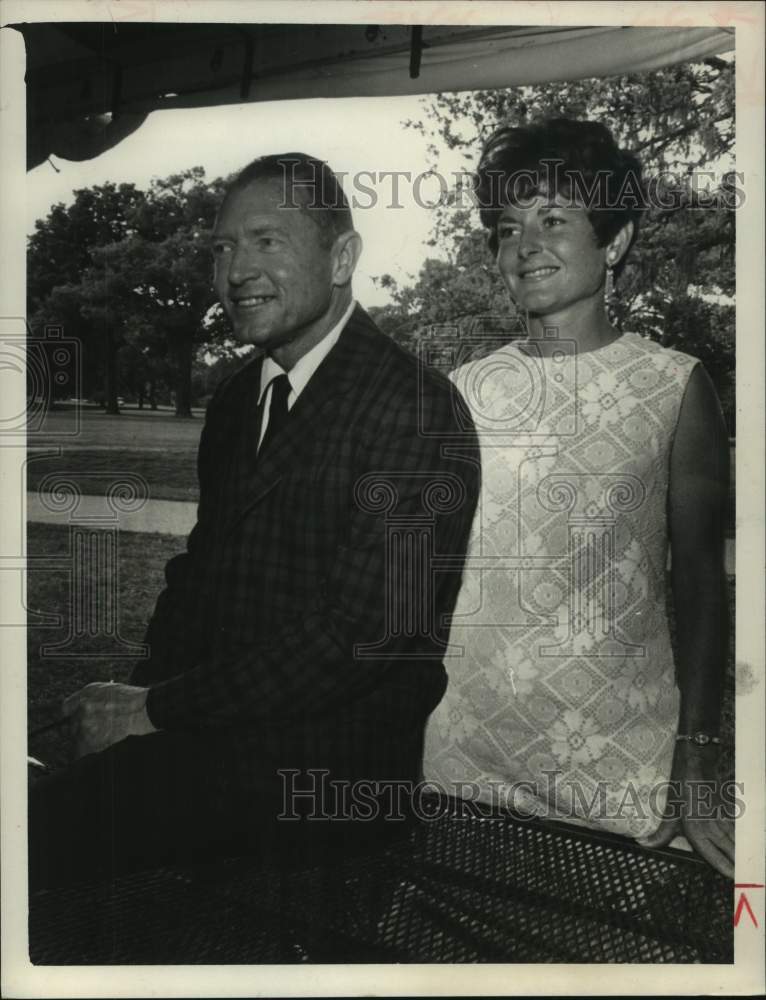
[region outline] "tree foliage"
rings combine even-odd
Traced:
[[[495,90],[439,94],[424,99],[422,119],[404,123],[428,138],[432,169],[438,170],[440,150],[445,147],[462,153],[468,173],[475,167],[482,144],[499,124],[520,124],[551,117],[600,120],[609,126],[619,143],[639,154],[652,191],[663,196],[645,215],[639,237],[621,279],[614,317],[619,325],[701,357],[715,380],[732,431],[734,426],[734,312],[731,306],[735,285],[735,210],[744,200],[741,180],[733,172],[734,132],[734,63],[717,57],[697,64],[681,64],[651,73]],[[466,207],[465,193],[455,189],[435,210],[431,243],[441,254],[425,261],[414,285],[402,288],[387,274],[377,280],[391,292],[392,304],[376,311],[377,320],[393,335],[411,347],[434,326],[455,323],[464,327],[507,314],[511,307],[501,285],[475,211]],[[503,322],[496,320],[498,340],[504,337]]]
[[[82,282],[98,268],[97,257],[99,248],[126,238],[132,231],[132,214],[144,195],[132,184],[107,184],[77,191],[70,206],[55,205],[45,220],[39,220],[28,242],[27,273],[27,313],[33,336],[42,337],[47,326],[61,327],[67,336],[79,339],[82,364],[80,394],[91,396],[97,393],[97,382],[105,380],[111,386],[115,369],[113,332],[103,324],[103,315],[83,308]],[[114,384],[112,410],[116,409],[117,388]]]
[[[163,179],[155,179],[146,192],[132,185],[107,185],[77,191],[71,206],[55,205],[46,219],[38,222],[28,245],[28,313],[33,332],[39,336],[47,325],[63,326],[68,333],[79,338],[85,363],[82,395],[98,397],[97,381],[103,380],[103,395],[108,411],[117,413],[120,392],[155,403],[159,391],[173,389],[178,416],[191,416],[193,359],[197,346],[223,334],[220,320],[207,318],[214,303],[208,239],[222,191],[223,180],[206,181],[203,168],[196,167]]]
[[[604,120],[621,144],[637,152],[649,177],[660,178],[673,197],[649,210],[621,281],[614,315],[618,324],[701,357],[716,382],[732,431],[734,426],[734,368],[735,212],[743,200],[741,180],[733,174],[734,128],[734,64],[728,60],[712,59],[637,75],[465,93],[446,93],[424,98],[421,119],[404,123],[428,137],[432,169],[439,170],[443,147],[462,153],[468,173],[475,165],[482,142],[499,125],[559,116]],[[207,238],[225,181],[206,181],[203,169],[196,167],[153,182],[145,192],[130,184],[107,184],[77,191],[71,205],[56,205],[28,240],[28,313],[34,336],[51,324],[80,339],[83,364],[83,395],[95,397],[101,382],[108,408],[117,413],[120,393],[151,401],[173,390],[178,415],[189,415],[194,391],[205,396],[223,371],[240,363],[219,307],[214,306]],[[382,328],[415,352],[427,331],[481,328],[489,350],[519,329],[475,212],[457,189],[434,211],[431,245],[439,252],[425,260],[415,282],[401,286],[387,274],[377,280],[391,295],[391,304],[370,310]],[[211,354],[219,360],[210,372]]]
[[[211,280],[209,237],[220,196],[220,182],[205,183],[203,169],[198,167],[162,180],[155,180],[132,215],[135,230],[126,238],[102,248],[99,253],[105,292],[111,304],[119,303],[120,316],[112,315],[112,324],[122,326],[122,341],[143,350],[146,357],[163,359],[173,378],[177,416],[191,416],[191,379],[194,348],[210,335],[203,320],[215,301]]]

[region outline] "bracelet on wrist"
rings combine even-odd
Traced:
[[[712,744],[716,745],[721,744],[721,740],[718,736],[714,736],[704,732],[699,731],[691,734],[677,734],[675,738],[676,742],[686,742],[691,744],[696,747],[705,747]]]

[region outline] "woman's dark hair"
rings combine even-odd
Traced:
[[[529,199],[537,194],[559,194],[585,206],[599,246],[606,246],[629,220],[635,226],[628,251],[637,237],[641,214],[647,208],[639,160],[630,152],[619,148],[608,128],[600,123],[565,119],[551,119],[537,123],[515,127],[505,126],[498,129],[485,144],[475,178],[475,187],[482,223],[489,232],[489,245],[494,255],[497,251],[497,223],[499,214],[506,205]],[[615,268],[615,274],[619,275],[627,257],[627,251]]]

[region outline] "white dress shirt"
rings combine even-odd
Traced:
[[[263,414],[258,445],[260,447],[268,425],[271,401],[271,384],[274,378],[286,373],[291,387],[287,402],[288,411],[290,410],[316,370],[338,340],[356,305],[356,301],[352,299],[351,303],[337,324],[309,351],[299,359],[287,374],[270,355],[265,358],[262,367],[258,402],[260,407],[266,394],[266,400],[263,406]]]

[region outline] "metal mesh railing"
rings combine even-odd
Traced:
[[[503,815],[444,816],[431,822],[420,822],[408,837],[385,849],[322,867],[287,872],[264,868],[251,859],[239,858],[196,867],[168,868],[122,877],[110,883],[36,893],[30,901],[30,958],[37,964],[380,962],[539,962],[724,963],[733,961],[732,884],[695,858],[679,851],[647,851],[623,838]]]

